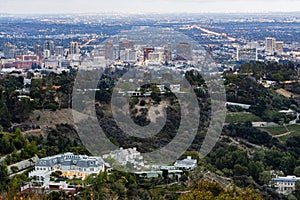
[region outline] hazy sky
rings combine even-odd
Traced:
[[[100,13],[104,12],[141,13],[157,12],[161,13],[180,12],[191,12],[195,13],[210,12],[218,12],[222,13],[227,12],[257,12],[300,11],[300,0],[0,0],[0,13],[36,14],[45,13]]]

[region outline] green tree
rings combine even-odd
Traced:
[[[259,183],[262,185],[266,184],[267,186],[271,180],[271,173],[268,171],[264,171],[260,173],[259,176]]]
[[[8,133],[4,133],[1,139],[0,140],[0,147],[1,145],[0,153],[5,154],[11,153],[14,149],[15,148],[13,144],[10,141],[11,138],[9,134]]]
[[[300,166],[296,166],[298,167],[295,167],[294,172],[294,176],[295,174],[298,178],[300,175]]]
[[[281,82],[279,81],[284,81],[284,79],[283,75],[279,73],[276,73],[272,75],[272,79],[275,81]]]
[[[160,96],[161,92],[159,88],[155,85],[152,85],[150,89],[151,89],[151,97],[155,102],[159,103],[161,101],[161,97]]]
[[[259,175],[262,171],[263,173],[264,167],[265,169],[263,162],[259,161],[253,162],[252,160],[249,164],[248,168],[249,172],[249,175],[253,177],[252,178],[256,181],[260,180],[259,179]]]
[[[233,173],[235,176],[239,176],[248,175],[248,168],[245,166],[239,165],[241,164],[238,164],[234,165]]]
[[[11,125],[11,117],[7,107],[6,103],[1,100],[0,101],[0,124],[4,129],[8,129]]]

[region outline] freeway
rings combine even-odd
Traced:
[[[194,25],[190,28],[193,28],[198,29],[208,34],[219,36],[223,36],[221,35],[223,34],[215,32],[204,28],[196,25]],[[236,41],[239,39],[232,37],[226,36],[229,41]]]

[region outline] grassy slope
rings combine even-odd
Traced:
[[[271,134],[272,136],[277,137],[280,141],[285,142],[289,137],[296,136],[300,136],[300,125],[298,124],[294,124],[296,125],[287,125],[286,127],[282,126],[268,127],[261,128],[259,129],[264,130]]]
[[[251,113],[247,112],[227,112],[226,119],[226,123],[240,123],[248,121],[254,122],[258,122],[262,120],[257,116]]]
[[[32,124],[40,126],[42,128],[51,126],[55,126],[57,124],[61,124],[65,123],[70,124],[74,124],[73,120],[72,111],[69,109],[63,109],[61,110],[54,111],[48,110],[36,110],[31,114],[30,119],[25,123],[30,124]]]

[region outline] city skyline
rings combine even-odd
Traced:
[[[76,0],[72,1],[68,0],[64,1],[53,0],[51,1],[47,0],[43,1],[33,0],[29,0],[25,2],[20,0],[16,0],[8,1],[0,0],[1,6],[0,13],[19,14],[40,14],[85,13],[129,13],[127,14],[134,13],[248,13],[271,12],[295,12],[300,11],[300,1],[294,0],[273,0],[275,1],[267,0],[262,1],[254,0],[215,0],[211,1],[205,0],[189,0],[185,1],[173,0],[175,1],[167,0],[133,0],[129,1],[113,0],[108,2],[101,0],[92,0],[88,2]]]

